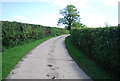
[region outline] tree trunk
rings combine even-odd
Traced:
[[[70,30],[71,30],[71,26],[68,26],[67,29]]]

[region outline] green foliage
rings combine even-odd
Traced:
[[[118,27],[109,27],[105,28],[88,28],[77,30],[72,30],[71,33],[72,40],[74,44],[75,44],[84,50],[84,51],[88,56],[96,61],[97,61],[106,68],[112,69],[112,71],[116,72],[114,73],[119,73],[120,71],[120,63],[119,61],[120,57],[119,53],[120,45],[119,46],[120,42],[120,28]]]
[[[97,79],[96,81],[98,81],[98,79],[103,79],[107,80],[105,79],[113,79],[114,75],[113,77],[110,72],[104,71],[101,67],[97,66],[99,65],[97,64],[93,61],[86,56],[88,55],[84,55],[86,54],[81,50],[78,48],[79,47],[74,44],[70,42],[73,42],[71,41],[71,37],[69,36],[65,39],[65,43],[68,51],[71,56],[80,67],[85,73],[87,73],[88,76],[92,79]]]
[[[79,15],[80,16],[78,11],[76,7],[73,5],[67,5],[65,9],[64,7],[64,9],[60,11],[60,13],[63,17],[64,18],[60,18],[58,22],[58,25],[62,25],[61,24],[65,25],[65,27],[69,30],[71,30],[71,26],[72,27],[76,24],[74,23],[79,23],[80,21]]]
[[[3,37],[2,39],[3,47],[13,47],[19,43],[19,42],[27,40],[34,40],[38,39],[36,40],[40,39],[50,36],[52,36],[64,34],[68,33],[67,30],[61,28],[57,28],[47,27],[39,25],[30,24],[15,22],[1,21],[2,23],[2,37]]]
[[[29,24],[16,22],[0,21],[1,24],[2,22],[2,37],[3,53],[1,54],[2,56],[2,63],[3,67],[2,65],[3,70],[2,73],[2,77],[5,78],[18,62],[25,54],[33,48],[37,46],[37,45],[50,38],[54,36],[60,35],[63,34],[67,34],[68,32],[67,30],[60,28],[51,27],[47,27],[39,25]],[[10,49],[5,49],[8,48]]]
[[[2,80],[2,53],[0,53],[0,80]]]
[[[81,23],[74,23],[73,26],[72,30],[73,29],[78,29],[87,28],[87,26]]]

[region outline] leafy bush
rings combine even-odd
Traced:
[[[27,40],[32,40],[41,39],[46,37],[51,36],[59,35],[68,33],[68,31],[64,29],[60,28],[51,27],[47,27],[39,25],[29,24],[17,22],[0,21],[1,22],[2,22],[2,41],[3,47],[12,47],[18,44],[19,42]]]
[[[120,47],[120,28],[118,27],[108,27],[106,28],[88,28],[77,30],[72,30],[71,32],[71,36],[73,43],[77,45],[82,49],[84,50],[84,51],[88,56],[96,61],[97,61],[103,65],[107,67],[106,68],[112,69],[112,71],[116,71],[118,74],[120,71],[120,63],[119,61],[120,57],[119,53]]]

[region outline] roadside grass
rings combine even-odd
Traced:
[[[2,54],[0,52],[0,81],[2,80]]]
[[[99,66],[99,64],[97,64],[86,56],[84,53],[85,52],[83,52],[79,49],[73,44],[71,43],[71,39],[69,35],[65,40],[66,47],[68,51],[71,56],[76,62],[78,64],[80,68],[82,68],[83,71],[95,81],[100,81],[98,80],[102,81],[100,80],[103,79],[107,81],[110,80],[111,81],[113,79],[113,75],[112,77],[111,73],[106,72],[104,69]]]
[[[48,38],[44,38],[40,40],[33,41],[26,43],[25,43],[21,45],[16,46],[12,48],[6,49],[2,54],[2,79],[6,78],[7,76],[10,72],[21,59],[24,55],[25,57],[25,53],[26,55],[29,51],[43,42],[53,37],[46,37]]]

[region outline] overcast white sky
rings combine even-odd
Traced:
[[[72,4],[77,8],[80,13],[81,21],[81,22],[89,27],[96,27],[105,26],[104,22],[108,22],[109,25],[117,25],[118,23],[118,1],[120,0],[1,0],[2,6],[0,13],[2,10],[2,16],[1,20],[10,21],[16,21],[25,23],[38,24],[48,26],[58,27],[57,24],[58,19],[61,17],[59,13],[59,9],[60,10],[66,7],[67,5]],[[62,25],[61,27],[63,27]]]

